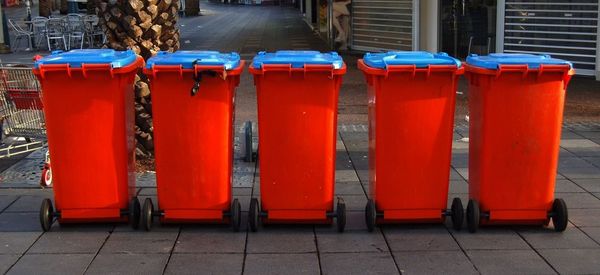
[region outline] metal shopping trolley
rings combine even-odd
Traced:
[[[31,67],[24,65],[0,65],[0,158],[7,158],[35,151],[44,147],[46,140],[46,131],[42,100],[42,92],[38,81],[32,72]],[[50,154],[46,153],[46,162],[43,169],[40,184],[45,187],[51,186]]]

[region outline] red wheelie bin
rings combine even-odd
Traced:
[[[213,51],[180,51],[175,53],[159,52],[156,56],[149,59],[144,70],[150,81],[153,100],[153,119],[156,163],[157,195],[159,208],[155,210],[151,199],[147,197],[142,210],[142,224],[146,230],[150,230],[155,216],[159,216],[162,223],[193,223],[206,222],[221,223],[228,222],[232,224],[234,231],[239,231],[241,218],[240,204],[237,199],[232,200],[232,181],[234,122],[234,105],[235,89],[239,83],[244,64],[237,53],[223,54]]]
[[[331,223],[335,216],[339,232],[343,231],[345,226],[345,203],[339,198],[334,212],[335,155],[336,150],[338,93],[346,67],[341,57],[336,53],[322,53],[314,51],[279,51],[274,53],[261,52],[254,59],[249,71],[253,74],[257,91],[258,111],[259,155],[261,203],[255,198],[251,200],[249,212],[249,226],[252,231],[256,231],[260,220],[265,223]]]
[[[443,222],[446,216],[450,216],[455,230],[462,228],[464,212],[461,200],[455,197],[449,211],[447,207],[456,91],[458,78],[464,71],[460,61],[451,57],[444,53],[434,54],[426,52],[389,52],[387,53],[368,53],[357,64],[366,77],[368,85],[369,111],[369,199],[366,206],[365,217],[368,230],[373,231],[376,224],[385,223],[404,223]]]
[[[33,71],[40,81],[43,92],[43,101],[49,149],[52,153],[52,172],[55,208],[49,199],[44,199],[40,212],[40,221],[44,231],[49,230],[55,218],[61,223],[129,221],[135,229],[139,225],[140,205],[135,195],[135,177],[134,100],[133,85],[136,73],[143,67],[143,59],[130,51],[117,51],[105,49],[75,50],[68,52],[57,51],[36,61]]]
[[[551,218],[555,230],[560,232],[565,230],[568,222],[568,214],[565,202],[554,195],[566,87],[574,72],[571,63],[544,55],[514,54],[492,54],[488,56],[473,55],[467,58],[466,75],[469,81],[469,105],[470,119],[469,138],[469,202],[467,208],[467,224],[470,232],[475,232],[481,224],[528,224],[547,225]]]

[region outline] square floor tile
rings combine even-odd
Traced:
[[[340,233],[327,231],[325,232],[317,231],[317,242],[318,248],[321,253],[348,252],[387,252],[389,250],[381,232],[382,231],[377,230],[373,232],[369,232],[365,231],[355,231]]]
[[[170,254],[99,254],[92,263],[86,273],[87,274],[162,274]]]
[[[231,274],[242,274],[242,270],[244,262],[244,254],[173,254],[167,266],[165,274],[220,274],[224,275]]]
[[[452,236],[444,226],[440,225],[388,226],[386,225],[382,230],[392,251],[422,251],[445,250],[461,250]]]
[[[561,274],[598,274],[600,270],[600,249],[545,249],[538,252]]]
[[[258,232],[249,232],[247,242],[247,253],[301,253],[316,252],[315,237],[314,232],[312,227],[306,226],[296,227],[296,228],[276,226],[261,227]]]
[[[94,254],[98,252],[102,245],[106,240],[109,234],[108,232],[46,232],[38,239],[28,253],[65,253],[70,254],[83,253]]]
[[[333,275],[338,274],[342,275],[351,274],[397,274],[398,270],[390,253],[383,252],[381,253],[324,253],[320,255],[320,258],[322,274],[327,275]]]
[[[462,251],[404,251],[400,252],[394,252],[394,257],[399,269],[405,274],[478,274],[473,265]]]
[[[28,250],[31,246],[39,237],[43,233],[39,232],[0,232],[0,254],[21,254]]]
[[[467,253],[470,259],[477,268],[482,274],[555,274],[554,270],[533,250],[469,250]]]
[[[9,274],[61,274],[59,275],[68,274],[83,274],[87,267],[94,257],[94,254],[26,254],[18,261],[8,273]]]
[[[116,253],[139,254],[164,253],[170,253],[175,244],[175,241],[178,235],[178,231],[153,231],[149,232],[113,232],[104,245],[99,253]]]
[[[531,249],[528,245],[516,232],[511,229],[502,227],[503,228],[481,228],[478,232],[474,234],[464,230],[459,232],[451,231],[454,236],[462,248],[467,250],[470,249],[485,249],[489,250],[510,249]]]
[[[245,261],[244,274],[256,275],[283,274],[289,275],[300,274],[320,274],[319,265],[319,260],[316,253],[306,253],[304,254],[248,254]]]
[[[219,230],[213,227],[208,227],[204,229],[183,229],[175,246],[175,253],[243,253],[244,251],[246,240],[246,232],[232,232],[226,228],[222,228]]]

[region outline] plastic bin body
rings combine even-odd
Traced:
[[[153,114],[158,204],[160,209],[162,222],[221,222],[226,221],[223,214],[230,210],[232,193],[232,180],[234,124],[234,96],[244,64],[237,54],[223,55],[216,52],[196,51],[181,51],[174,54],[160,53],[156,57],[149,60],[145,72],[150,79],[153,101]],[[191,95],[191,89],[194,85],[198,74],[202,75],[199,88],[195,95]],[[194,60],[199,59],[206,60],[211,58],[217,59],[217,63],[197,62],[193,65]]]
[[[496,69],[485,68],[486,63],[481,63],[480,59],[468,59],[466,68],[469,85],[470,140],[469,147],[469,197],[479,201],[481,212],[490,216],[481,220],[481,224],[514,224],[547,224],[553,203],[566,87],[573,72],[571,66],[562,61],[553,62],[537,57],[514,57],[517,63],[509,64],[510,55],[492,55],[492,62],[498,63]],[[535,58],[530,65],[526,64],[528,58]],[[539,64],[540,61],[548,64]]]
[[[36,62],[34,72],[39,79],[43,90],[43,101],[49,149],[52,153],[53,186],[56,209],[60,213],[59,222],[126,221],[128,217],[121,214],[123,210],[128,210],[128,204],[135,195],[135,179],[134,100],[133,85],[136,73],[143,65],[143,60],[132,52],[115,52],[111,50],[76,50],[58,55],[53,54]]]
[[[254,74],[255,84],[257,88],[260,172],[261,210],[267,214],[263,221],[280,223],[291,222],[310,223],[331,222],[331,218],[326,215],[333,211],[335,174],[337,128],[337,109],[339,89],[346,67],[336,53],[333,59],[335,64],[309,64],[302,60],[304,55],[309,59],[319,54],[312,52],[291,52],[281,51],[271,55],[258,56],[249,71]],[[290,60],[284,59],[289,54]]]
[[[374,200],[377,211],[384,214],[378,217],[378,223],[393,222],[442,222],[444,217],[443,213],[447,208],[449,175],[450,169],[457,78],[464,71],[459,61],[444,54],[432,54],[424,52],[392,52],[383,54],[367,54],[364,60],[359,60],[358,65],[367,78],[369,110],[369,197]]]

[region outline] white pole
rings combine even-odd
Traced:
[[[496,29],[496,52],[501,54],[504,50],[504,38],[505,16],[505,0],[498,0],[497,3],[497,8]]]
[[[10,53],[10,48],[6,46],[4,39],[4,30],[3,19],[2,8],[0,4],[0,54],[3,54]]]

